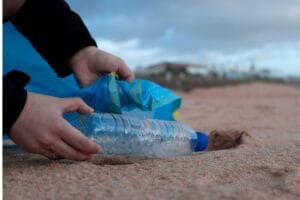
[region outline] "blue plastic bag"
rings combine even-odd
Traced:
[[[175,94],[173,92],[150,81],[137,79],[131,82],[117,80],[114,75],[109,74],[100,78],[92,84],[78,91],[75,95],[80,97],[90,106],[94,108],[96,112],[105,112],[123,114],[127,114],[133,116],[141,116],[164,120],[176,120],[181,103],[181,98]]]

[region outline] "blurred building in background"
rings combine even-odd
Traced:
[[[145,68],[140,68],[138,72],[136,73],[149,74],[157,75],[162,74],[168,74],[168,76],[177,75],[175,76],[195,75],[204,76],[208,76],[210,72],[210,68],[206,65],[202,64],[180,63],[174,62],[162,62],[160,63],[154,64],[149,66]]]
[[[186,90],[190,90],[196,87],[205,87],[223,85],[234,84],[252,81],[270,81],[281,82],[284,80],[273,77],[271,69],[257,68],[253,65],[249,67],[226,66],[220,67],[211,66],[204,64],[187,63],[179,62],[162,62],[154,64],[145,67],[137,67],[135,71],[137,78],[149,79],[160,84],[173,89]]]

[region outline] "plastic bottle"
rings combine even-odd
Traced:
[[[136,118],[117,114],[99,113],[94,113],[87,115],[82,115],[72,124],[84,134],[102,147],[103,153],[105,155],[127,155],[153,157],[159,157],[174,156],[187,155],[197,151],[202,151],[206,148],[208,141],[207,136],[201,132],[196,132],[188,126],[182,123],[175,121],[168,121],[149,119]]]

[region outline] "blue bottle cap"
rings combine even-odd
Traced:
[[[208,144],[208,136],[203,132],[196,132],[197,136],[197,141],[195,149],[196,153],[197,151],[201,151],[205,150]]]

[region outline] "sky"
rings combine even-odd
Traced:
[[[72,9],[81,16],[100,48],[116,55],[125,60],[130,67],[134,69],[138,66],[144,66],[163,61],[172,61],[207,64],[223,68],[229,68],[233,67],[244,68],[254,65],[258,68],[271,68],[276,74],[291,75],[300,75],[300,0],[228,0],[224,1],[216,0],[153,0],[149,1],[133,0],[67,0]]]

